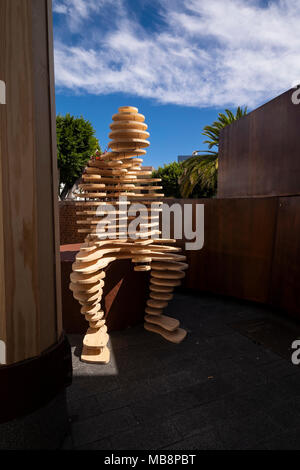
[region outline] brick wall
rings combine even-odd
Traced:
[[[59,206],[60,228],[60,245],[69,244],[80,243],[84,241],[85,234],[78,233],[78,225],[76,222],[77,219],[76,214],[76,207],[74,201],[59,201]]]

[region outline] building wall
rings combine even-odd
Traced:
[[[299,137],[300,121],[300,105],[293,104],[292,97],[295,89],[291,89],[255,110],[223,129],[220,136],[218,182],[218,197],[223,198],[247,197],[284,196],[300,195],[300,141]]]
[[[194,155],[178,155],[177,159],[178,163],[180,163],[192,157]]]
[[[78,233],[78,225],[76,222],[77,218],[76,213],[76,206],[74,201],[60,201],[59,204],[60,233],[60,245],[80,243],[84,241],[85,234]]]
[[[204,204],[204,247],[197,251],[185,251],[189,266],[183,283],[183,287],[272,305],[281,309],[285,315],[300,318],[300,246],[299,242],[300,224],[300,196],[285,197],[206,199],[184,199],[164,200],[170,205],[176,203],[182,206],[188,203],[192,204],[194,214],[196,204]],[[184,249],[186,239],[177,242],[178,246]],[[171,225],[171,237],[173,232]]]
[[[287,315],[300,316],[300,292],[298,288],[300,284],[300,250],[298,240],[300,228],[300,197],[282,198],[278,197],[264,198],[204,199],[163,199],[169,205],[176,203],[181,205],[192,204],[194,214],[196,204],[204,204],[204,247],[197,251],[185,251],[185,239],[177,241],[177,245],[184,249],[189,265],[186,277],[183,281],[183,287],[274,305],[284,310]],[[75,203],[71,201],[60,202],[61,244],[81,243],[84,237],[77,233]],[[172,219],[171,217],[171,237],[173,237]]]

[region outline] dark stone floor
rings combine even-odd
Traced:
[[[111,363],[105,366],[84,364],[79,361],[82,337],[70,336],[74,357],[74,382],[67,392],[72,434],[65,439],[63,449],[148,450],[164,449],[177,450],[225,449],[300,449],[300,369],[267,348],[255,343],[232,328],[230,324],[242,320],[274,317],[269,309],[256,305],[219,297],[178,294],[168,308],[168,313],[180,319],[184,328],[189,331],[185,341],[179,345],[170,344],[157,335],[145,331],[142,326],[111,334],[110,345],[112,353]]]

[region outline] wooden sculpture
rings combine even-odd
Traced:
[[[151,171],[145,171],[141,168],[142,160],[141,156],[146,154],[145,148],[149,146],[147,127],[144,116],[138,113],[137,107],[119,107],[119,112],[113,116],[110,135],[109,152],[92,156],[84,172],[77,196],[85,200],[76,204],[81,207],[78,216],[79,232],[87,234],[74,263],[70,286],[74,296],[81,304],[81,312],[89,323],[89,327],[83,341],[83,349],[81,359],[88,362],[107,363],[111,357],[107,345],[109,338],[101,304],[105,273],[104,268],[117,259],[132,259],[135,271],[151,271],[149,298],[147,302],[144,327],[149,331],[158,333],[166,339],[175,343],[182,342],[187,332],[179,327],[179,321],[162,314],[163,310],[172,298],[174,288],[180,284],[188,265],[184,263],[186,257],[178,254],[179,248],[166,245],[176,241],[159,239],[159,215],[162,203],[156,201],[164,195],[158,192],[162,188],[156,184],[162,180],[151,178]],[[127,226],[127,218],[129,222],[135,218],[132,214],[127,217],[127,207],[136,202],[142,203],[139,228],[143,238],[134,238]],[[107,223],[107,210],[108,202],[115,210]],[[119,197],[126,197],[125,205],[120,205]],[[151,216],[147,213],[151,206]]]

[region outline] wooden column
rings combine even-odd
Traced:
[[[60,275],[57,202],[57,172],[54,91],[52,21],[51,0],[0,0],[0,79],[6,83],[6,104],[0,104],[0,339],[6,343],[6,364],[12,364],[36,356],[57,343],[62,333],[61,312]]]

